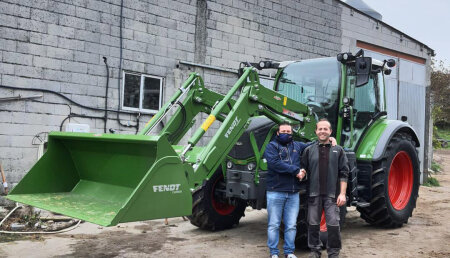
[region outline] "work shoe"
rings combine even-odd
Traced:
[[[285,258],[298,258],[293,254],[285,254]]]
[[[272,258],[278,258],[280,257],[276,254],[269,256]]]

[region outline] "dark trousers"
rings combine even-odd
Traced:
[[[316,197],[309,197],[308,204],[308,221],[309,225],[308,232],[308,245],[312,252],[316,253],[320,256],[321,252],[320,229],[320,224],[322,212],[324,209],[327,228],[328,236],[327,247],[328,257],[338,257],[341,248],[340,227],[339,220],[340,222],[340,215],[339,208],[336,204],[336,199],[324,196],[318,196]]]

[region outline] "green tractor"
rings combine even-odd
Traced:
[[[356,54],[343,53],[334,58],[325,58],[288,62],[241,63],[239,79],[225,96],[208,90],[197,73],[192,74],[138,135],[124,135],[53,132],[49,134],[48,150],[8,195],[9,199],[106,226],[112,226],[118,223],[188,215],[192,224],[203,229],[218,230],[230,228],[238,224],[247,206],[259,209],[267,207],[265,200],[267,165],[262,157],[266,146],[276,132],[278,122],[289,121],[293,126],[296,140],[311,141],[315,139],[315,123],[321,118],[327,118],[333,126],[333,135],[344,148],[349,159],[351,171],[347,191],[347,206],[356,206],[362,218],[370,224],[385,227],[399,227],[408,221],[415,206],[418,193],[420,172],[417,151],[419,141],[412,127],[404,121],[387,120],[384,77],[396,63],[392,60],[378,61],[365,56],[362,50]],[[306,188],[300,192],[301,206],[298,218],[298,242],[303,243],[306,238]],[[260,84],[258,73],[262,69],[278,69],[273,89],[269,89]],[[222,124],[205,146],[198,146],[201,138],[216,120]],[[209,116],[184,144],[179,143],[194,125],[201,112]],[[164,120],[166,125],[156,132]],[[341,213],[345,216],[345,208]]]

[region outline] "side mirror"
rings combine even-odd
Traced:
[[[355,59],[356,77],[356,87],[359,87],[368,83],[372,65],[372,58],[370,57],[359,57]]]
[[[396,63],[394,59],[390,59],[386,61],[388,67],[390,68],[394,67]]]

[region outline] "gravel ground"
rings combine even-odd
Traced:
[[[83,223],[73,231],[52,235],[37,235],[26,237],[13,237],[12,241],[0,243],[0,257],[186,257],[268,257],[268,249],[266,245],[266,226],[267,214],[265,210],[260,211],[248,209],[239,226],[233,229],[217,232],[211,232],[200,230],[181,218],[170,218],[168,226],[164,225],[164,220],[158,220],[134,223],[121,224],[115,227],[104,228],[88,223]],[[397,229],[380,229],[369,226],[359,217],[359,213],[353,208],[349,208],[345,225],[342,231],[343,248],[341,253],[341,257],[450,257],[450,208],[450,150],[435,152],[435,159],[441,162],[443,171],[435,176],[441,182],[441,187],[427,187],[421,186],[417,206],[407,225]],[[309,253],[305,250],[297,250],[296,255],[303,258]],[[1,238],[12,237],[0,234]]]

